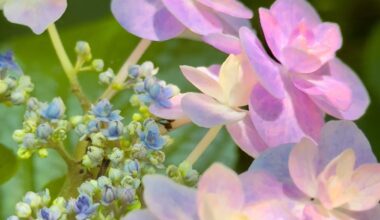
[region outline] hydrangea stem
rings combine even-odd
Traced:
[[[150,40],[142,39],[138,44],[131,54],[127,59],[119,71],[115,78],[111,84],[102,95],[100,98],[102,101],[102,99],[106,99],[110,100],[118,91],[117,87],[118,88],[124,83],[128,76],[128,70],[129,66],[138,63],[138,62],[148,48],[150,46],[151,42]]]
[[[62,66],[64,71],[68,78],[70,83],[73,94],[78,98],[82,107],[83,111],[88,111],[91,105],[91,103],[88,99],[84,94],[81,87],[77,77],[77,74],[78,70],[74,68],[74,67],[69,58],[64,48],[63,44],[61,40],[58,32],[54,24],[53,24],[48,27],[48,31],[54,48]]]
[[[210,129],[190,154],[187,158],[186,161],[187,162],[191,165],[193,165],[205,151],[212,142],[217,136],[217,135],[223,126],[221,125],[222,126],[217,126]]]

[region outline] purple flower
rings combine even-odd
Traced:
[[[93,204],[93,203],[90,197],[84,194],[78,197],[77,200],[75,200],[72,208],[76,214],[76,219],[78,220],[82,220],[87,219],[94,214],[97,209],[99,205],[100,204]]]
[[[277,178],[283,185],[282,190],[272,197],[284,202],[299,219],[378,219],[380,215],[380,207],[378,203],[380,199],[380,167],[364,134],[358,129],[354,123],[346,121],[333,121],[327,123],[322,130],[322,134],[318,144],[308,138],[304,138],[296,145],[289,145],[271,149],[265,152],[253,162],[250,170],[254,172],[265,172]]]
[[[140,141],[143,143],[146,148],[153,150],[158,150],[162,149],[166,142],[164,138],[161,136],[158,125],[152,120],[149,120],[144,123],[144,131],[139,132]]]
[[[141,0],[138,1],[132,0],[112,0],[112,11],[115,17],[118,21],[125,29],[133,34],[146,39],[157,41],[162,41],[177,37],[187,30],[201,36],[206,36],[215,34],[223,36],[226,35],[236,35],[240,26],[249,26],[248,19],[252,18],[253,13],[241,3],[236,0],[224,0],[220,1],[206,0]]]
[[[149,175],[144,177],[143,181],[145,190],[144,193],[144,199],[147,209],[133,212],[125,217],[124,220],[138,220],[142,219],[169,220],[179,219],[200,220],[233,220],[246,219],[250,220],[259,219],[293,219],[285,207],[279,205],[282,204],[274,200],[266,200],[263,196],[262,190],[268,191],[275,182],[268,176],[264,174],[260,174],[246,173],[240,176],[228,168],[220,164],[213,164],[201,177],[197,190],[180,185],[166,177],[158,175]]]
[[[67,5],[67,0],[40,0],[36,1],[24,0],[2,0],[0,3],[0,9],[3,9],[5,17],[11,22],[13,23],[25,25],[31,28],[34,33],[40,34],[46,30],[48,26],[58,20],[62,15],[66,9]]]
[[[277,146],[281,144],[297,142],[306,135],[317,141],[324,121],[324,112],[339,119],[356,120],[363,115],[369,104],[368,94],[361,81],[351,69],[335,57],[335,52],[341,47],[341,38],[339,27],[335,24],[321,22],[314,9],[304,0],[277,0],[270,9],[260,9],[260,16],[267,43],[278,62],[274,60],[268,55],[255,34],[247,28],[241,28],[240,33],[242,53],[248,61],[251,69],[255,72],[259,83],[254,85],[249,102],[250,115],[259,135],[267,146]]]

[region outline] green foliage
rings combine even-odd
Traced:
[[[11,150],[0,144],[0,153],[1,157],[0,168],[0,184],[1,184],[5,182],[11,178],[16,172],[18,167],[18,163],[17,158]]]

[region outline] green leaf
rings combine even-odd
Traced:
[[[1,157],[0,164],[0,184],[2,184],[11,178],[16,173],[18,166],[18,162],[16,157],[12,151],[0,144],[0,153]]]
[[[55,198],[59,193],[63,185],[65,180],[65,176],[63,176],[52,180],[46,184],[43,188],[45,189],[49,189],[50,195],[53,198]]]

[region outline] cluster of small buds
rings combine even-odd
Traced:
[[[165,108],[171,107],[171,103],[170,103],[169,99],[178,94],[180,91],[178,87],[172,84],[168,84],[164,81],[157,79],[155,75],[156,75],[159,69],[155,69],[152,63],[148,62],[140,66],[131,67],[129,73],[133,76],[138,78],[137,82],[134,87],[135,93],[137,94],[138,100],[147,106],[154,104],[158,105]]]
[[[183,184],[191,187],[196,185],[198,181],[199,177],[199,175],[198,171],[194,170],[191,165],[186,162],[182,162],[178,167],[174,165],[172,165],[168,166],[166,171],[167,175],[175,181],[181,184]]]
[[[43,103],[34,98],[29,98],[27,105],[27,109],[24,116],[23,129],[15,130],[13,134],[13,139],[19,144],[18,155],[20,158],[25,159],[29,158],[36,151],[40,157],[46,157],[48,153],[46,148],[62,141],[66,139],[70,126],[68,121],[64,119],[65,115],[65,106],[61,98],[55,98],[49,103]]]
[[[92,53],[91,52],[91,48],[88,42],[82,41],[78,41],[75,47],[75,51],[77,55],[77,60],[76,67],[78,71],[91,71],[102,72],[104,68],[104,61],[101,59],[93,59]],[[83,66],[87,63],[91,63],[87,66]]]
[[[23,74],[23,72],[19,65],[15,63],[13,55],[10,51],[4,54],[0,54],[0,102],[10,105],[17,105],[24,104],[28,99],[30,95],[34,88],[34,86],[29,76]]]

